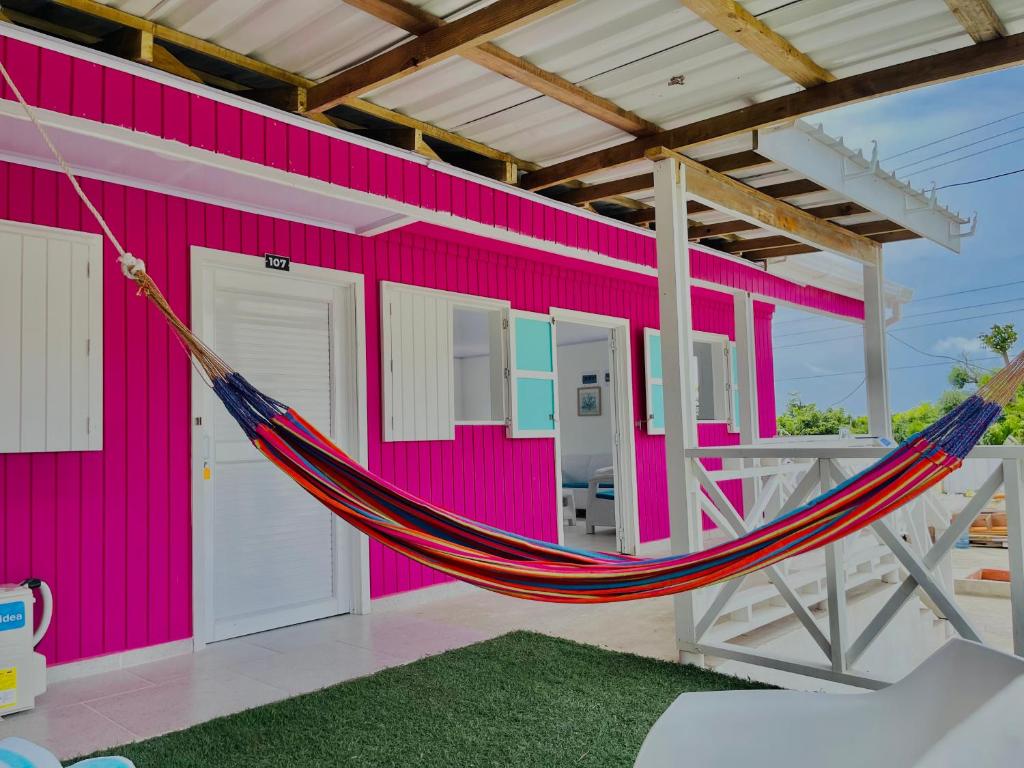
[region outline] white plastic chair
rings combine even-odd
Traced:
[[[834,694],[787,691],[731,691],[682,694],[652,727],[636,759],[635,768],[676,768],[683,765],[717,768],[751,765],[760,768],[865,768],[873,765],[888,768],[952,768],[963,744],[972,742],[979,719],[989,731],[988,744],[1019,745],[1020,713],[1024,704],[1024,682],[1007,687],[1024,674],[1024,660],[975,643],[954,638],[903,679],[882,690],[863,694]],[[973,762],[973,766],[1012,765],[1020,753],[996,762]],[[1001,738],[992,738],[993,728]]]

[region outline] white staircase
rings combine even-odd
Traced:
[[[706,641],[713,643],[728,642],[789,617],[796,622],[791,610],[779,593],[762,572],[749,576],[746,583],[728,602],[717,620],[705,635]],[[846,539],[845,557],[847,594],[870,583],[894,582],[898,577],[899,566],[893,553],[868,530]],[[788,584],[800,597],[802,603],[814,613],[824,610],[827,597],[827,582],[823,552],[817,551],[782,562],[780,566]]]

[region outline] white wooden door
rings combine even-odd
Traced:
[[[256,451],[213,393],[206,389],[197,461],[204,582],[203,586],[206,639],[213,641],[351,611],[352,605],[350,529]],[[354,289],[292,277],[285,273],[263,269],[263,262],[251,258],[243,269],[207,263],[201,265],[200,332],[224,359],[263,392],[291,406],[349,452],[356,451],[357,435],[353,404],[358,393],[349,372],[356,368]]]

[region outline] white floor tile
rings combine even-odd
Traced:
[[[36,709],[45,709],[79,703],[151,687],[153,683],[129,671],[123,670],[112,671],[56,683],[49,685],[46,692],[36,700]]]
[[[131,673],[150,682],[159,684],[182,678],[197,678],[231,669],[238,664],[275,655],[276,651],[249,642],[245,639],[238,638],[208,645],[201,651],[132,667]]]
[[[127,743],[136,739],[136,734],[93,710],[84,704],[80,703],[57,707],[37,709],[12,715],[0,721],[0,739],[17,736],[44,746],[61,759],[65,759],[85,754],[114,745]]]
[[[399,663],[403,660],[391,657],[378,651],[336,642],[326,642],[282,653],[263,659],[255,659],[238,665],[235,670],[240,673],[269,685],[282,689],[293,695],[321,689],[348,680],[368,675]]]
[[[180,678],[143,690],[100,699],[85,705],[139,736],[150,737],[177,730],[211,719],[275,701],[287,697],[287,691],[240,674],[224,672],[218,674],[188,676]]]

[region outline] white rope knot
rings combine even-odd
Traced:
[[[121,265],[122,273],[126,278],[133,279],[140,273],[145,273],[145,262],[141,259],[134,257],[131,253],[125,252],[117,259]]]

